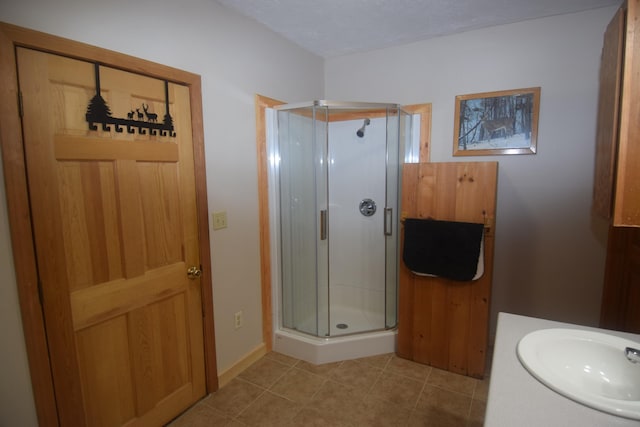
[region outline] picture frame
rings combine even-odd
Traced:
[[[504,155],[519,154],[537,154],[537,133],[541,87],[528,88],[463,95],[456,96],[454,123],[453,156],[460,156]]]

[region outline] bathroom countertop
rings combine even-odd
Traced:
[[[490,386],[484,427],[550,427],[591,426],[595,427],[640,426],[640,421],[617,417],[588,407],[564,397],[548,388],[528,373],[519,362],[516,352],[516,346],[520,339],[533,330],[552,328],[569,328],[587,330],[604,331],[600,329],[504,313],[499,313],[495,345],[490,377]],[[631,334],[607,330],[606,333],[623,337],[640,343],[640,335]]]

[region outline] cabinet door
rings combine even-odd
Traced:
[[[622,55],[624,47],[624,10],[620,8],[608,26],[605,33],[601,60],[598,113],[597,119],[596,158],[593,200],[593,212],[607,219],[611,218],[612,211],[616,154],[618,146],[619,105],[622,73]]]
[[[619,141],[614,208],[614,226],[640,226],[640,105],[637,98],[640,91],[640,56],[637,51],[640,47],[640,0],[628,0],[627,6],[622,93],[620,112],[620,122]]]
[[[640,312],[638,308],[640,300],[640,228],[616,227],[611,226],[609,233],[608,248],[601,308],[600,327],[634,333],[640,333]]]

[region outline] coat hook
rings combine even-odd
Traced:
[[[492,218],[488,217],[485,209],[482,212],[483,216],[484,228],[486,234],[490,233],[491,231],[491,226]]]

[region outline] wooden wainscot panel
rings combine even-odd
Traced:
[[[478,280],[463,282],[436,277],[416,276],[401,262],[399,301],[400,310],[397,353],[401,357],[450,371],[478,378],[484,377],[489,321],[489,306],[493,267],[496,198],[498,162],[465,162],[461,163],[432,163],[406,164],[403,168],[402,201],[402,218],[417,218],[480,223],[484,223],[484,274]],[[404,244],[404,226],[401,237]]]

